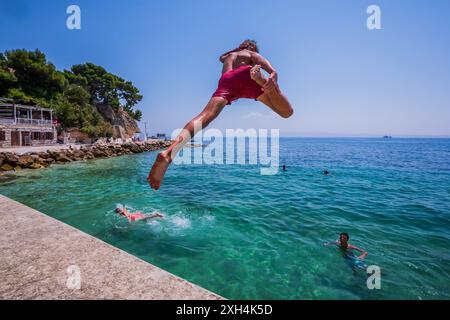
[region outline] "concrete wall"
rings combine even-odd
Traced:
[[[0,299],[222,299],[221,297],[150,264],[104,242],[26,206],[0,195]],[[79,270],[81,285],[77,290],[77,274]]]

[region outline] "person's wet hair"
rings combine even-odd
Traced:
[[[348,233],[343,232],[343,233],[340,234],[340,238],[343,236],[345,236],[348,242],[349,238],[349,237]]]
[[[240,44],[239,48],[241,49],[245,49],[259,53],[259,49],[256,41],[254,40],[246,40]]]
[[[119,207],[118,206],[115,210],[116,213],[121,213],[122,211],[123,210]]]

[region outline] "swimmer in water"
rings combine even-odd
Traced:
[[[163,217],[165,216],[158,212],[151,214],[144,214],[140,212],[131,213],[127,211],[125,207],[121,207],[117,207],[115,211],[119,214],[126,217],[128,220],[133,222],[157,218],[165,218]]]
[[[367,270],[367,264],[364,263],[364,259],[367,257],[368,253],[364,250],[348,243],[349,237],[348,233],[341,233],[338,241],[333,242],[324,244],[325,246],[336,245],[343,251],[344,257],[350,261],[353,269],[355,272],[355,267],[363,270]],[[360,256],[355,255],[354,251],[357,251],[363,254],[359,255]]]

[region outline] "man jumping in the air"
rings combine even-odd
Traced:
[[[169,148],[159,153],[151,170],[147,179],[152,188],[158,190],[168,167],[177,153],[187,142],[191,140],[198,131],[208,126],[219,114],[226,105],[241,98],[246,98],[258,100],[266,105],[283,118],[289,118],[293,113],[293,109],[287,98],[282,94],[277,82],[277,72],[265,58],[260,55],[256,42],[252,40],[246,40],[239,47],[224,54],[219,58],[223,65],[222,75],[217,89],[203,111],[186,125],[182,131]],[[261,68],[265,70],[269,75],[268,80],[261,72]]]

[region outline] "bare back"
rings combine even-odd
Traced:
[[[223,67],[222,74],[237,68],[241,66],[248,65],[254,65],[254,63],[252,59],[252,55],[251,51],[245,49],[238,52],[233,52],[228,54],[225,58],[223,62]]]

